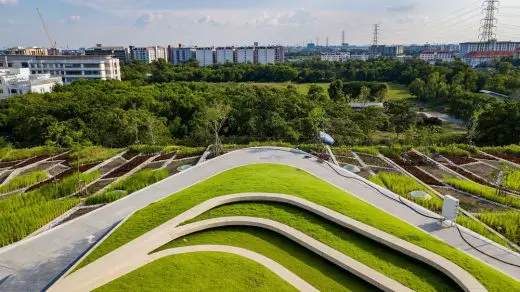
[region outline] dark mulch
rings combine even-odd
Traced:
[[[116,178],[124,175],[129,172],[136,167],[140,165],[153,156],[155,155],[151,154],[150,155],[146,155],[138,156],[129,161],[105,176],[102,178]]]
[[[39,156],[31,158],[12,167],[15,169],[21,168],[32,164],[46,159],[50,157],[49,155],[41,155],[43,156]]]
[[[67,222],[72,220],[81,216],[89,213],[101,207],[102,206],[96,206],[94,207],[86,207],[78,210],[65,219],[61,222],[60,221],[60,225]]]
[[[478,162],[477,160],[469,157],[457,156],[445,155],[443,156],[452,162],[457,165],[461,165]]]
[[[492,186],[484,180],[477,177],[471,173],[457,166],[449,165],[444,165],[447,167],[461,175],[473,181],[483,185]]]
[[[15,160],[17,161],[12,161],[0,162],[0,168],[5,168],[12,167],[24,161],[22,160]]]
[[[172,153],[168,153],[160,155],[160,156],[153,160],[153,162],[158,161],[162,161],[170,159],[174,157],[176,153],[177,152],[170,152]]]
[[[28,188],[26,192],[28,192],[42,187],[49,184],[56,182],[58,182],[71,175],[75,173],[77,173],[78,168],[71,168],[67,170],[66,170],[55,176],[39,183]],[[80,166],[79,168],[79,172],[81,173],[86,171],[99,164],[100,163],[91,163],[93,164],[88,164]]]
[[[404,160],[401,158],[391,158],[394,162],[421,181],[429,185],[441,185],[443,184],[430,175],[422,171],[417,167],[413,165],[412,166],[412,162],[408,162]]]
[[[514,163],[520,164],[520,155],[502,154],[494,154],[494,156],[510,161]]]

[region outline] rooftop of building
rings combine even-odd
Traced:
[[[470,52],[465,55],[466,58],[495,58],[508,57],[512,57],[514,53],[513,51],[473,51],[475,52]]]

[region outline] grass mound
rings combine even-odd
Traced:
[[[356,233],[342,227],[302,209],[290,205],[274,203],[238,203],[217,207],[190,221],[191,222],[221,217],[234,216],[247,216],[270,219],[292,227],[341,252],[410,288],[416,291],[455,291],[460,290],[456,284],[446,278],[444,274],[426,265]],[[225,244],[233,245],[231,241]],[[329,288],[321,291],[331,291]]]
[[[232,254],[213,252],[200,252],[174,255],[159,259],[140,268],[93,291],[222,291],[297,291],[296,289],[264,266],[251,260]]]
[[[336,211],[361,222],[367,224],[436,253],[457,264],[473,275],[491,291],[514,291],[520,289],[520,284],[515,280],[483,263],[412,226],[341,190],[301,170],[287,166],[271,164],[256,164],[232,169],[215,176],[148,206],[138,211],[116,230],[81,263],[78,268],[90,263],[191,208],[207,200],[218,196],[246,192],[258,192],[281,193],[300,197]]]
[[[227,245],[243,248],[263,255],[275,261],[294,273],[316,288],[321,291],[373,291],[377,289],[357,277],[346,272],[342,269],[294,242],[274,232],[252,227],[224,227],[196,233],[175,240],[160,248],[159,250],[185,246],[210,244]]]

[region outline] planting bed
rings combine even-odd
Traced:
[[[478,213],[488,211],[504,211],[509,209],[499,205],[491,203],[485,200],[479,199],[473,196],[470,196],[453,188],[449,187],[443,187],[431,186],[436,190],[444,196],[449,195],[459,199],[460,203],[460,207],[470,212],[474,213]]]
[[[464,165],[466,164],[478,162],[478,160],[468,157],[459,156],[449,155],[444,155],[445,158],[450,161],[457,165]]]
[[[131,160],[132,159],[139,154],[140,153],[138,153],[134,151],[127,151],[126,153],[122,155],[123,158],[127,160]]]
[[[160,161],[168,160],[169,159],[173,158],[176,154],[176,152],[173,152],[169,153],[161,154],[160,156],[153,160],[153,162]]]
[[[364,163],[371,166],[386,167],[390,167],[387,163],[378,157],[366,154],[361,153],[357,153],[358,155]]]
[[[96,193],[104,188],[109,185],[116,180],[116,178],[113,178],[109,179],[105,179],[99,180],[86,189],[80,196],[83,198],[87,197]]]
[[[145,162],[147,160],[154,156],[155,155],[151,154],[149,155],[145,155],[137,156],[131,160],[124,164],[119,167],[113,171],[103,177],[104,178],[116,178],[124,175],[131,171],[133,169]]]
[[[123,165],[128,162],[128,161],[123,158],[119,157],[109,163],[105,165],[99,169],[102,175],[106,174],[115,169]]]
[[[493,154],[493,155],[502,159],[507,160],[514,163],[520,164],[520,155],[504,154]]]
[[[175,160],[170,163],[166,168],[169,172],[171,176],[172,175],[180,172],[176,169],[184,165],[190,165],[194,166],[198,161],[200,157],[193,157],[195,158],[180,160]]]
[[[425,166],[418,167],[427,173],[440,181],[441,181],[446,177],[453,177],[454,175],[444,170],[443,170],[436,166],[427,165]]]
[[[70,168],[66,166],[61,164],[57,164],[57,165],[47,170],[50,176],[55,176],[69,169]]]
[[[394,162],[421,181],[429,185],[442,185],[437,179],[430,175],[422,171],[418,167],[414,166],[411,165],[400,158],[391,158]]]
[[[497,179],[500,171],[497,169],[484,163],[476,163],[478,164],[474,164],[463,166],[461,166],[462,168],[475,174],[491,182],[495,182]]]
[[[80,209],[76,211],[66,218],[59,223],[58,225],[60,225],[79,217],[89,213],[103,206],[94,206],[92,207],[85,207]]]
[[[165,163],[165,161],[155,161],[155,160],[146,165],[143,169],[151,169],[153,170],[161,168]]]
[[[491,185],[484,180],[476,176],[460,167],[451,165],[444,165],[447,167],[468,179],[473,181],[484,185],[491,186]]]
[[[49,184],[51,183],[58,182],[67,177],[77,172],[78,168],[70,168],[55,176],[48,179],[30,187],[25,191],[28,192],[39,188]],[[79,172],[82,173],[90,169],[98,164],[99,163],[93,163],[95,164],[90,164],[84,165],[79,167]]]
[[[43,156],[34,157],[26,160],[20,163],[13,166],[13,169],[17,169],[22,168],[37,162],[47,159],[52,156],[46,155],[41,155]]]
[[[341,163],[353,165],[360,167],[361,167],[361,165],[358,160],[357,160],[354,158],[342,156],[336,156],[336,158],[341,165]]]
[[[0,162],[0,168],[9,168],[14,166],[18,164],[23,162],[25,160],[15,160],[17,161],[12,161]]]

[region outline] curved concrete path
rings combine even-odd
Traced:
[[[233,254],[249,259],[258,263],[270,270],[281,278],[300,291],[306,291],[313,292],[318,290],[308,283],[281,265],[269,258],[255,252],[240,248],[231,246],[217,245],[197,245],[193,246],[181,247],[161,251],[148,256],[148,262],[142,264],[144,265],[148,263],[168,256],[180,254],[200,252],[219,252]]]
[[[505,264],[482,254],[471,247],[459,236],[457,229],[441,227],[436,221],[419,215],[408,208],[377,193],[372,187],[397,199],[397,195],[377,186],[358,176],[338,167],[332,166],[336,171],[340,172],[343,176],[338,175],[329,165],[312,158],[306,158],[307,154],[301,151],[272,147],[243,149],[231,152],[175,175],[106,206],[39,235],[0,249],[0,279],[11,276],[0,284],[0,291],[41,290],[48,286],[112,228],[122,220],[137,210],[210,177],[235,167],[257,163],[273,163],[293,166],[308,172],[367,202],[388,213],[437,237],[452,246],[482,260],[516,279],[520,279],[520,268]],[[520,265],[520,256],[466,229],[462,228],[467,240],[485,252],[506,261]],[[427,214],[433,213],[407,200],[408,205],[415,206]]]
[[[68,281],[82,283],[91,278],[98,278],[110,272],[103,269],[117,265],[122,266],[131,252],[134,256],[138,251],[147,254],[174,239],[199,231],[226,225],[243,225],[260,227],[272,230],[288,238],[322,256],[375,286],[385,290],[393,290],[385,284],[386,277],[368,267],[292,228],[277,222],[265,219],[242,217],[219,218],[177,227],[182,223],[190,220],[216,207],[232,203],[265,201],[289,204],[301,208],[342,226],[353,231],[427,264],[442,272],[457,283],[466,291],[487,291],[470,273],[450,261],[434,253],[379,230],[368,225],[352,219],[342,214],[299,197],[281,194],[259,193],[243,193],[239,194],[221,196],[210,199],[188,210],[115,251],[67,277]],[[119,274],[120,277],[129,271]],[[131,259],[128,264],[133,266]],[[394,285],[393,281],[388,285]],[[85,276],[81,277],[82,272]]]
[[[267,219],[248,217],[223,217],[193,223],[175,228],[165,234],[161,228],[155,229],[145,236],[141,237],[130,244],[125,246],[95,262],[58,281],[49,291],[90,291],[102,286],[144,265],[150,257],[149,252],[150,248],[156,249],[170,241],[193,233],[209,229],[227,226],[249,226],[267,229],[277,233],[299,244],[384,291],[413,291],[408,288],[384,275],[299,231],[281,223]]]

